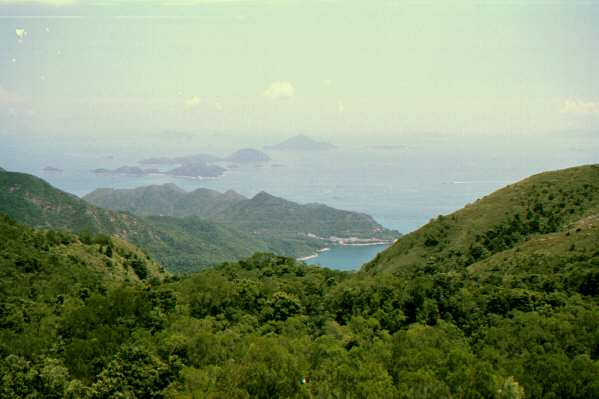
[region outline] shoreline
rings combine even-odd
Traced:
[[[341,247],[356,246],[356,247],[369,246],[384,246],[382,245],[390,246],[395,242],[377,242],[375,243],[358,243],[350,244],[352,243],[344,244],[339,243],[335,246]],[[317,258],[326,252],[331,250],[333,248],[327,247],[315,251],[317,252],[310,255],[304,257],[296,258],[296,261],[304,261],[312,259]]]
[[[387,245],[391,245],[395,242],[384,241],[380,241],[380,242],[359,243],[338,243],[339,246],[370,246]]]

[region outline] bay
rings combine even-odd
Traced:
[[[368,262],[374,258],[378,253],[388,248],[390,245],[367,245],[363,246],[336,246],[324,252],[319,253],[316,257],[305,260],[305,263],[312,265],[318,265],[333,269],[348,271],[358,270],[363,264]]]

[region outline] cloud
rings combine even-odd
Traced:
[[[185,100],[184,103],[185,107],[189,109],[197,107],[200,105],[201,105],[202,101],[198,96],[194,96]]]
[[[562,104],[560,108],[560,113],[579,114],[599,114],[599,102],[585,101],[580,100],[576,99],[566,99]]]
[[[286,81],[276,81],[272,82],[268,88],[264,90],[263,95],[264,96],[273,100],[285,99],[289,99],[295,96],[295,89],[294,85],[290,82]]]
[[[343,102],[342,101],[338,101],[338,112],[341,114],[345,112],[345,106]]]
[[[25,29],[21,28],[16,28],[15,31],[16,37],[20,40],[25,39],[23,38],[27,35],[27,31]]]

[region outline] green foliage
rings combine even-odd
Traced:
[[[0,215],[0,397],[128,397],[133,398],[194,397],[473,398],[599,398],[599,301],[597,285],[599,270],[599,227],[594,192],[597,169],[589,167],[559,175],[542,175],[489,197],[456,214],[436,219],[422,231],[406,236],[362,272],[344,273],[305,265],[292,259],[261,252],[239,262],[229,262],[183,277],[157,278],[147,257],[117,238],[84,240],[74,234],[28,229]]]
[[[247,258],[256,252],[271,252],[294,257],[306,256],[328,244],[322,240],[308,235],[312,233],[325,237],[333,235],[342,236],[376,237],[394,239],[399,234],[384,229],[367,215],[338,210],[322,205],[301,205],[262,193],[251,200],[233,192],[219,193],[205,188],[187,194],[173,185],[145,187],[133,190],[119,190],[101,189],[85,197],[95,204],[123,212],[105,210],[53,187],[39,178],[26,174],[0,171],[0,211],[22,223],[35,227],[69,230],[78,234],[85,245],[96,244],[111,248],[111,236],[117,236],[140,247],[172,272],[186,273],[219,263]],[[128,211],[141,215],[136,217]]]

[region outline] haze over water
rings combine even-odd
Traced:
[[[42,139],[26,145],[17,138],[8,138],[0,151],[1,167],[36,174],[61,189],[82,196],[100,187],[131,188],[153,184],[174,183],[188,191],[203,187],[224,191],[231,189],[250,197],[263,190],[286,199],[302,203],[319,202],[338,208],[368,213],[384,226],[407,234],[440,214],[447,214],[501,187],[538,172],[599,161],[599,140],[592,137],[555,136],[547,139],[515,140],[509,141],[498,138],[486,139],[482,146],[480,140],[459,140],[440,137],[382,143],[349,143],[335,150],[319,152],[267,151],[273,161],[263,166],[248,165],[229,170],[220,178],[212,180],[194,180],[161,175],[135,176],[98,175],[90,171],[96,168],[114,168],[126,165],[136,165],[137,161],[149,156],[174,156],[206,152],[223,156],[239,147],[223,145],[217,148],[198,139],[167,140],[161,139],[149,140],[91,141]],[[368,260],[385,246],[369,248],[364,247],[336,250],[308,262],[353,269]],[[45,166],[59,167],[63,172],[43,172]]]

